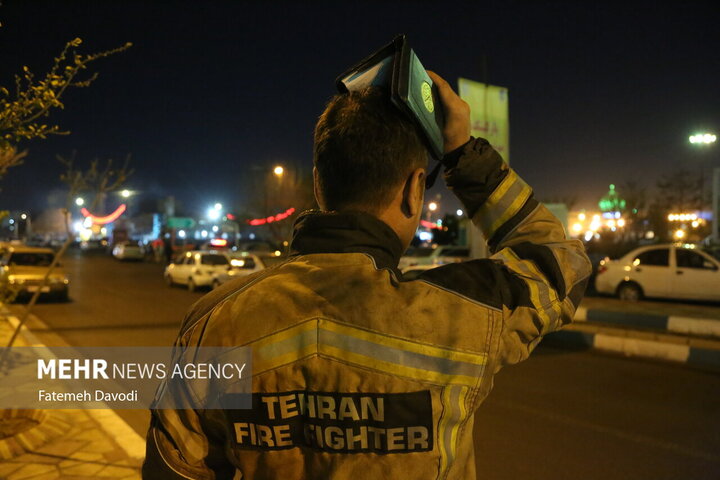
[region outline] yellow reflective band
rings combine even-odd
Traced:
[[[519,277],[527,284],[530,294],[530,299],[545,328],[550,327],[551,319],[545,310],[540,298],[539,281],[531,276],[534,275],[528,265],[529,261],[524,261],[517,256],[510,248],[505,248],[495,256],[502,258],[508,268],[519,274]]]
[[[510,169],[508,173],[497,188],[496,188],[488,198],[486,204],[490,205],[494,205],[500,202],[512,185],[517,181],[518,177],[514,170]]]
[[[487,354],[465,352],[448,349],[381,334],[377,334],[361,328],[341,324],[325,319],[320,319],[319,324],[320,328],[361,339],[378,344],[427,356],[435,357],[460,362],[471,363],[477,365],[485,365],[487,362]]]
[[[322,343],[318,345],[318,350],[320,354],[335,358],[351,363],[394,375],[407,377],[412,379],[440,385],[455,384],[474,386],[479,382],[480,378],[471,376],[459,375],[450,375],[430,370],[426,370],[407,366],[382,360]]]
[[[317,353],[317,319],[312,319],[271,335],[264,337],[248,345],[252,348],[253,356],[252,370],[256,374],[261,373],[298,360]]]
[[[264,337],[252,342],[252,346],[254,349],[259,348],[272,343],[276,343],[294,336],[305,331],[314,330],[317,328],[317,319],[311,319],[281,331]]]
[[[380,334],[327,319],[312,319],[272,335],[263,338],[249,345],[253,352],[253,371],[258,374],[315,354],[320,354],[392,374],[437,384],[455,384],[473,386],[477,385],[483,374],[487,359],[487,354],[458,351]]]
[[[311,356],[317,353],[317,343],[312,343],[314,344],[304,346],[298,349],[276,357],[266,358],[258,358],[253,356],[252,370],[255,375],[299,360],[303,358]]]
[[[459,414],[458,421],[452,426],[451,437],[451,442],[452,456],[454,459],[457,455],[458,439],[458,435],[461,422],[464,420],[467,414],[467,410],[465,404],[465,396],[467,392],[468,388],[461,385],[458,397],[458,405],[457,405]]]
[[[452,454],[448,450],[448,446],[445,440],[445,435],[451,411],[450,390],[449,388],[443,388],[441,395],[441,399],[443,407],[443,412],[438,427],[438,445],[440,453],[440,473],[439,478],[443,478],[448,468],[449,459],[448,457]]]
[[[535,305],[540,313],[544,323],[547,316],[546,326],[552,327],[553,325],[561,315],[561,308],[558,295],[555,289],[551,287],[547,278],[539,269],[533,261],[523,261],[522,264],[540,280],[539,288],[543,290],[538,292],[539,303]],[[547,295],[548,302],[543,302],[540,298],[540,293]],[[552,319],[549,314],[548,309],[551,309],[554,314]]]
[[[488,232],[489,238],[506,222],[512,218],[522,207],[530,196],[532,192],[531,188],[524,184],[522,191],[520,193],[510,205],[491,225]]]
[[[477,214],[482,229],[486,237],[490,239],[498,229],[515,215],[524,205],[532,193],[532,189],[511,169],[498,187],[492,193],[479,210]]]
[[[534,262],[530,261],[525,261],[525,264],[530,271],[539,279],[542,280],[543,284],[547,285],[548,293],[548,297],[549,301],[556,301],[558,298],[557,292],[552,288],[551,288],[546,276],[538,269]]]
[[[446,478],[448,471],[457,455],[457,451],[459,439],[459,429],[461,424],[466,420],[468,413],[465,403],[465,398],[469,388],[462,386],[449,386],[442,389],[441,402],[443,406],[443,411],[438,426],[438,446],[440,453],[440,470],[438,478],[442,479]]]

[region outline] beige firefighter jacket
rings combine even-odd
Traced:
[[[474,479],[473,414],[491,390],[494,374],[502,367],[525,359],[545,335],[572,321],[591,268],[580,241],[566,239],[561,223],[532,197],[532,191],[484,140],[477,138],[446,160],[446,182],[459,198],[475,224],[482,229],[492,254],[490,258],[446,265],[427,271],[416,280],[405,280],[396,268],[403,249],[395,233],[384,223],[364,213],[306,213],[298,219],[292,244],[293,254],[285,263],[223,286],[200,300],[184,320],[177,347],[245,345],[252,349],[252,410],[155,410],[148,436],[148,453],[143,478],[288,480],[311,479]]]

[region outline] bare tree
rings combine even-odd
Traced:
[[[83,43],[79,37],[67,43],[53,64],[49,72],[38,80],[26,65],[21,75],[16,75],[14,94],[4,87],[0,86],[0,177],[4,176],[10,168],[22,164],[28,151],[20,151],[17,146],[20,142],[35,139],[44,139],[51,135],[65,135],[69,133],[58,126],[45,123],[52,110],[64,109],[63,97],[67,89],[89,87],[99,74],[94,73],[84,78],[80,78],[92,62],[126,50],[131,47],[132,43],[127,43],[121,47],[93,54],[80,54],[75,49]]]
[[[687,211],[700,210],[704,207],[703,188],[703,178],[701,174],[694,174],[684,169],[680,169],[670,174],[662,175],[657,184],[657,193],[654,199],[654,203],[662,209],[683,212]]]
[[[625,229],[630,239],[637,240],[642,233],[643,229],[641,223],[646,214],[647,203],[647,188],[641,184],[636,180],[626,180],[618,189],[619,193],[625,201],[625,209],[624,216],[629,220],[629,224]]]
[[[290,239],[294,217],[307,208],[314,206],[314,199],[312,181],[312,176],[304,170],[294,167],[285,167],[282,174],[276,174],[270,169],[257,167],[243,179],[251,200],[244,215],[248,218],[265,218],[286,212],[290,207],[295,209],[293,216],[278,222],[271,222],[257,228],[264,229],[270,241],[279,244]]]

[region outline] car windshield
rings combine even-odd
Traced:
[[[201,264],[206,265],[226,265],[229,263],[227,258],[223,255],[216,255],[211,254],[207,255],[203,255],[201,260]]]
[[[8,265],[25,266],[48,267],[52,262],[53,258],[53,254],[47,253],[16,252],[11,255],[8,261]]]
[[[405,256],[414,257],[424,257],[429,256],[433,253],[434,249],[432,248],[427,247],[423,247],[421,248],[415,248],[406,252]]]
[[[720,261],[720,249],[703,249],[703,251],[717,260]]]

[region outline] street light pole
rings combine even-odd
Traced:
[[[712,203],[711,207],[713,215],[711,238],[714,244],[720,242],[720,219],[717,218],[720,214],[720,184],[720,168],[715,168],[711,177],[712,185],[711,201]],[[706,132],[699,133],[689,136],[689,142],[702,148],[706,148],[715,143],[718,137],[714,134]],[[701,193],[703,205],[705,201],[705,165],[701,164]]]

